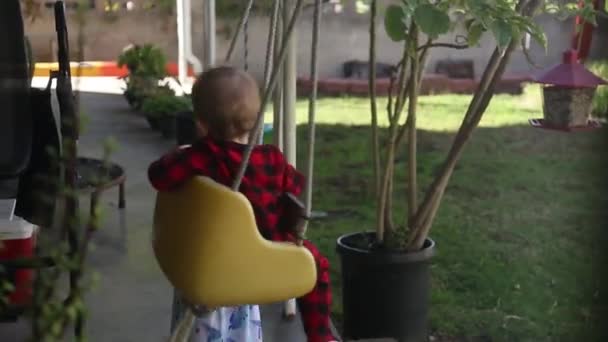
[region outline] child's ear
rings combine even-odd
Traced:
[[[195,122],[197,134],[199,137],[203,137],[207,136],[208,132],[208,130],[205,124],[204,124],[199,120],[195,120]]]

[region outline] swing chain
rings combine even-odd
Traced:
[[[249,0],[245,9],[241,17],[237,26],[237,29],[234,34],[231,40],[230,45],[225,58],[225,62],[229,62],[235,49],[239,36],[241,32],[247,24],[254,0]]]
[[[263,79],[263,87],[266,88],[269,82],[270,74],[274,67],[274,57],[276,48],[275,47],[275,43],[277,32],[278,17],[280,6],[280,0],[274,0],[273,8],[271,16],[271,20],[268,35],[268,39],[266,49]],[[261,125],[259,132],[259,144],[264,144],[264,125]]]
[[[289,41],[294,30],[297,19],[302,10],[303,0],[297,0],[295,8],[286,29],[281,46],[277,65],[274,69],[264,92],[260,108],[253,132],[246,147],[241,164],[234,182],[232,186],[232,191],[238,191],[246,170],[255,144],[259,136],[259,132],[261,129],[266,106],[269,100],[278,80],[278,71],[286,58],[288,42]]]
[[[243,25],[243,39],[244,63],[244,70],[247,71],[249,70],[248,62],[249,48],[248,50],[249,43],[248,45],[249,37],[249,22],[248,17],[245,21]]]

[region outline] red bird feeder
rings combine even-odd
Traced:
[[[529,122],[535,127],[563,130],[567,131],[595,129],[601,126],[598,122],[590,119],[592,108],[592,103],[597,87],[608,83],[585,68],[578,60],[578,53],[574,50],[564,52],[562,63],[555,66],[542,73],[535,81],[543,85],[543,107],[544,119],[534,119]]]
[[[544,119],[529,119],[530,123],[533,127],[566,131],[592,130],[601,127],[601,123],[590,118],[592,102],[597,86],[607,84],[605,80],[601,79],[587,70],[579,63],[588,56],[591,46],[592,37],[594,28],[593,24],[585,22],[581,16],[576,16],[575,33],[572,40],[572,50],[564,53],[563,63],[552,68],[542,74],[535,82],[543,84],[543,101]],[[600,0],[593,0],[592,3],[595,10],[600,10]],[[586,4],[584,0],[579,0],[579,8],[583,8]]]

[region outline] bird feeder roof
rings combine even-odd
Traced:
[[[535,78],[535,82],[543,84],[567,87],[586,88],[593,88],[602,85],[608,84],[607,81],[595,75],[578,62],[578,56],[576,51],[572,50],[564,52],[562,63],[554,66],[542,72],[539,76]]]

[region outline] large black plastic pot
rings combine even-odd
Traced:
[[[168,139],[174,139],[176,134],[176,120],[175,115],[171,114],[162,114],[158,119],[159,128],[163,138]]]
[[[197,135],[196,128],[192,111],[184,111],[176,114],[176,129],[177,127],[176,136],[178,145],[184,145],[191,144],[197,139]]]
[[[400,342],[415,342],[428,341],[428,321],[430,286],[430,261],[435,252],[435,242],[428,238],[421,252],[407,253],[372,251],[356,247],[360,241],[373,241],[374,233],[356,233],[340,237],[337,242],[337,251],[341,259],[343,298],[343,339],[350,340],[377,338],[393,338]]]
[[[146,114],[144,116],[149,125],[151,129],[156,130],[160,130],[160,122],[158,117],[154,115]]]

